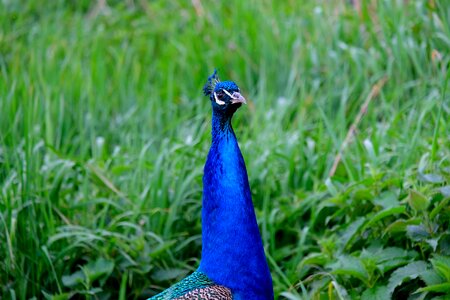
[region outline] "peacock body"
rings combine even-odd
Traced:
[[[202,257],[198,270],[170,288],[150,299],[154,300],[165,299],[211,299],[258,300],[273,299],[273,293],[272,280],[266,259],[260,234],[256,220],[246,168],[231,122],[232,116],[241,105],[246,103],[237,85],[231,81],[219,81],[216,71],[209,78],[203,90],[205,94],[210,97],[213,109],[212,120],[212,142],[204,169],[203,184],[202,219]]]

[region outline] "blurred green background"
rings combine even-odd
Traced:
[[[450,288],[450,183],[450,110],[448,92],[450,33],[450,6],[447,1],[255,1],[120,1],[4,0],[0,2],[0,241],[0,299],[138,299],[155,294],[197,268],[200,254],[202,171],[210,141],[211,105],[200,89],[216,67],[222,80],[235,80],[250,103],[236,114],[233,122],[247,166],[254,202],[278,299],[447,299]]]

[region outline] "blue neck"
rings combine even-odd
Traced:
[[[231,125],[231,115],[221,113],[213,111],[212,126],[212,143],[204,169],[203,186],[202,231],[202,258],[199,270],[203,272],[212,280],[231,289],[233,293],[234,299],[273,299],[272,281],[267,263],[265,258],[263,246],[256,220],[245,164]]]

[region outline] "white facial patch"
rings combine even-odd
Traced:
[[[230,98],[234,99],[233,95],[230,94],[227,90],[223,89],[223,93],[224,91]]]
[[[215,102],[219,105],[224,105],[225,103],[225,102],[218,99],[216,92],[214,92],[214,94]]]

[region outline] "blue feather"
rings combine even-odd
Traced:
[[[203,185],[202,236],[202,256],[199,271],[203,272],[216,283],[230,288],[237,299],[273,299],[272,281],[264,253],[263,246],[255,216],[245,163],[238,145],[231,123],[232,114],[223,113],[214,109],[212,121],[212,143],[204,170]]]
[[[199,268],[194,274],[199,273],[204,274],[211,284],[231,290],[233,299],[258,300],[274,299],[272,280],[264,252],[263,245],[256,220],[245,163],[230,121],[234,113],[244,102],[232,102],[240,96],[238,85],[231,81],[218,82],[216,70],[209,78],[204,90],[205,95],[209,95],[213,107],[212,122],[212,142],[204,169],[203,183],[202,220],[202,256]],[[217,299],[213,297],[207,299]]]
[[[214,91],[216,83],[220,81],[219,80],[217,73],[217,69],[215,69],[212,75],[208,77],[207,83],[204,85],[203,90],[203,91],[206,97],[207,96],[209,95]]]

